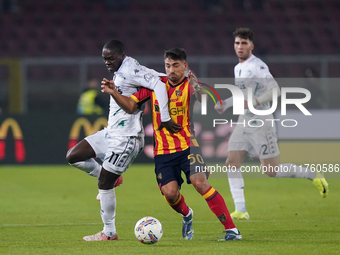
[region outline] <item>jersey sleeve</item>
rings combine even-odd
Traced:
[[[267,88],[269,90],[275,87],[278,87],[278,84],[275,79],[270,72],[268,66],[264,63],[263,62],[255,66],[256,70],[255,71],[257,75],[258,79],[260,79],[260,83],[264,84]]]
[[[153,70],[141,65],[135,60],[134,59],[129,63],[129,67],[127,71],[127,74],[131,83],[135,85],[154,90],[155,85],[157,84],[160,79],[161,78],[158,77],[166,75]]]
[[[147,101],[150,98],[152,91],[148,89],[142,87],[141,89],[134,94],[130,96],[133,100],[134,99],[137,104],[143,102]]]
[[[155,71],[142,66],[136,61],[129,67],[128,74],[130,81],[136,85],[144,87],[154,91],[159,104],[161,116],[161,121],[166,122],[170,120],[170,114],[168,108],[168,97],[166,87],[164,83],[160,80],[159,76],[164,76],[164,74],[159,73]]]

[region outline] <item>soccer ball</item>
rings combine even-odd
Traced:
[[[161,238],[163,234],[163,230],[162,225],[159,220],[153,217],[148,216],[141,219],[137,222],[134,229],[135,235],[138,240],[144,244],[153,244],[159,241]]]

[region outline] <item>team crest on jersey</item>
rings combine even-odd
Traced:
[[[147,74],[146,75],[145,73],[144,78],[146,82],[150,82],[150,80],[155,76],[149,73]]]
[[[182,91],[183,90],[176,90],[175,93],[176,96],[179,97]]]

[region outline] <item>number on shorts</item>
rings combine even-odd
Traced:
[[[263,144],[261,147],[261,151],[263,147],[264,148],[262,154],[263,155],[268,155],[268,153],[267,148],[268,148],[266,144]]]
[[[194,157],[194,154],[190,154],[189,156],[188,154],[188,158],[190,161],[190,165],[192,165],[196,163],[196,159],[200,164],[204,164],[204,160],[202,156],[200,154],[196,154]]]

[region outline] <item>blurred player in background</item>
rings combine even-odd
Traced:
[[[82,239],[88,241],[118,240],[115,224],[116,198],[114,187],[120,184],[121,180],[121,176],[127,169],[142,150],[144,145],[144,132],[141,120],[142,110],[140,110],[134,114],[128,114],[121,109],[111,97],[108,121],[108,126],[92,135],[88,136],[68,151],[66,157],[69,164],[82,170],[92,176],[99,178],[98,183],[100,198],[102,220],[104,224],[104,230],[94,235],[86,236]],[[123,43],[117,40],[110,40],[104,46],[102,50],[102,56],[105,64],[109,72],[114,73],[113,79],[118,92],[126,96],[129,96],[138,91],[139,87],[143,86],[154,91],[159,98],[159,110],[161,114],[161,124],[171,132],[175,132],[179,130],[179,125],[175,123],[171,119],[168,110],[168,100],[165,85],[159,78],[162,74],[142,66],[134,59],[125,55],[124,47]],[[102,160],[102,166],[93,158],[98,158]]]
[[[263,116],[253,114],[248,109],[249,102],[245,101],[245,114],[239,116],[238,123],[247,123],[251,120],[252,126],[237,125],[230,138],[228,145],[228,157],[225,165],[230,169],[237,169],[237,172],[228,172],[228,178],[231,192],[235,205],[235,210],[231,215],[233,219],[249,219],[249,215],[246,208],[244,193],[244,182],[240,168],[243,161],[248,153],[252,156],[258,154],[262,166],[267,168],[266,174],[271,177],[282,178],[305,178],[313,181],[313,183],[318,189],[322,197],[326,197],[328,193],[328,184],[321,174],[289,163],[283,164],[278,163],[279,148],[277,142],[276,127],[269,122],[264,119],[274,119],[272,114]],[[235,85],[242,90],[243,94],[247,99],[247,88],[251,86],[253,94],[253,102],[251,102],[257,110],[265,110],[270,109],[270,102],[273,96],[273,90],[277,90],[277,97],[280,93],[279,86],[271,74],[266,64],[251,53],[254,47],[253,40],[254,33],[249,28],[238,28],[233,34],[235,39],[234,44],[235,52],[239,59],[239,63],[234,67],[235,81]],[[215,105],[215,109],[221,114],[232,106],[232,97],[223,101],[222,105],[219,103]],[[265,123],[262,127],[259,123]]]
[[[171,117],[175,122],[181,125],[182,129],[177,133],[173,134],[165,129],[158,128],[161,123],[158,98],[153,91],[143,88],[133,95],[129,97],[125,97],[120,94],[112,81],[103,80],[102,91],[111,94],[118,104],[127,112],[131,114],[138,110],[138,105],[148,99],[151,99],[153,114],[153,124],[155,143],[154,153],[155,169],[156,176],[159,187],[167,202],[175,211],[181,214],[183,218],[182,235],[185,240],[192,239],[194,232],[192,224],[193,220],[193,210],[186,205],[184,197],[180,192],[181,184],[184,182],[181,176],[181,170],[186,175],[187,183],[192,183],[196,190],[203,196],[212,212],[213,212],[224,226],[226,235],[218,241],[241,240],[242,236],[235,226],[228,211],[227,207],[223,198],[209,183],[207,179],[208,175],[207,169],[202,156],[200,148],[194,135],[193,124],[191,120],[191,115],[195,101],[200,101],[202,92],[195,76],[190,70],[187,77],[184,75],[188,67],[185,50],[180,48],[174,48],[164,52],[164,57],[167,79],[165,79],[169,100],[169,105]],[[196,169],[206,170],[201,171]]]
[[[77,106],[77,113],[79,114],[86,115],[90,115],[95,114],[100,115],[104,114],[104,110],[106,107],[106,103],[101,97],[99,94],[100,82],[96,79],[90,79],[84,92],[80,95]]]

